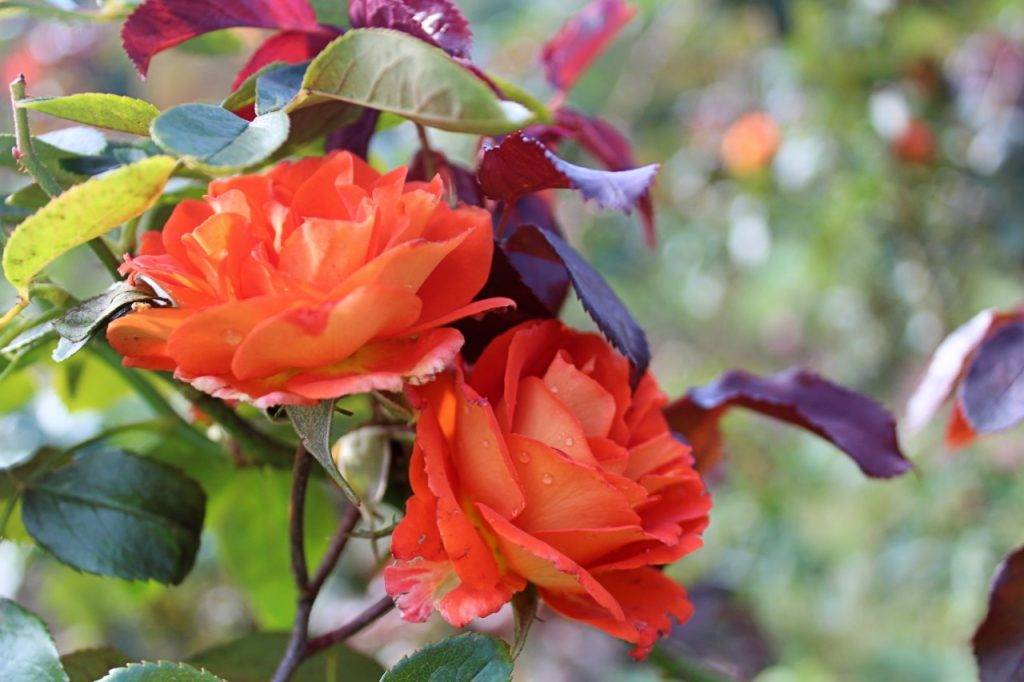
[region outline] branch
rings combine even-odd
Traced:
[[[344,641],[361,631],[394,608],[395,604],[391,597],[385,596],[370,606],[350,622],[334,630],[329,631],[310,640],[307,647],[307,656],[312,655],[323,649]]]
[[[312,579],[307,586],[307,592],[315,597],[319,592],[327,578],[335,566],[351,535],[352,530],[360,518],[359,509],[352,504],[348,504],[344,515],[323,559]]]
[[[16,140],[15,158],[28,172],[43,191],[51,198],[58,196],[64,190],[37,156],[33,145],[28,123],[28,111],[18,104],[25,96],[26,80],[21,73],[10,85],[10,90]],[[115,281],[121,278],[118,272],[120,263],[102,237],[96,237],[88,242],[91,249],[107,270]]]

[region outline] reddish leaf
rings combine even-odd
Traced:
[[[637,9],[623,0],[594,0],[571,18],[543,48],[542,57],[548,81],[556,88],[563,92],[569,91],[582,74],[614,39],[623,26],[631,20]]]
[[[309,60],[318,54],[331,40],[340,35],[340,31],[331,27],[321,27],[314,32],[298,31],[282,31],[270,37],[259,46],[236,76],[231,90],[236,90],[249,76],[275,61],[291,64],[296,64]]]
[[[524,195],[547,189],[572,188],[581,192],[584,198],[595,200],[600,206],[629,213],[649,190],[659,169],[657,164],[617,172],[592,170],[571,164],[556,156],[540,142],[519,132],[507,137],[499,144],[485,150],[476,176],[486,196],[511,204]]]
[[[912,466],[899,449],[894,420],[890,413],[870,398],[830,382],[807,370],[793,369],[765,378],[740,370],[726,372],[710,384],[692,390],[684,397],[667,408],[666,413],[672,427],[690,438],[690,434],[696,432],[707,442],[709,435],[698,430],[715,427],[725,408],[740,406],[806,429],[831,442],[851,457],[866,475],[878,478],[888,478],[906,473]]]
[[[968,424],[978,433],[990,433],[1007,429],[1024,419],[1024,321],[1015,321],[1006,324],[990,334],[980,345],[960,386],[959,398]]]
[[[520,232],[533,232],[543,238],[551,248],[551,252],[563,263],[583,307],[604,335],[631,363],[631,376],[634,386],[638,383],[650,363],[650,352],[645,333],[632,317],[625,305],[603,278],[579,253],[558,235],[531,225],[520,227]]]
[[[1024,546],[1005,557],[997,569],[991,588],[987,614],[975,633],[972,642],[981,682],[1012,682],[1024,679]]]
[[[235,0],[228,2],[213,0],[146,0],[133,11],[124,24],[121,32],[124,49],[140,73],[145,76],[152,56],[192,38],[216,30],[238,27],[269,28],[290,31],[318,32],[319,28],[314,11],[307,0]]]
[[[556,145],[565,138],[575,142],[584,150],[599,161],[609,170],[617,171],[629,169],[637,166],[629,140],[610,123],[599,118],[590,116],[575,109],[564,107],[558,110],[555,115],[555,125],[543,129],[539,136],[544,143],[550,146]],[[653,202],[648,190],[637,203],[644,223],[646,241],[652,249],[656,242],[656,237]]]
[[[325,151],[348,150],[366,159],[370,142],[375,131],[380,114],[379,110],[365,109],[357,120],[328,134],[325,141]]]
[[[351,25],[355,28],[387,28],[401,31],[438,46],[453,56],[468,58],[472,45],[472,34],[467,21],[462,13],[452,0],[350,0],[349,11]]]

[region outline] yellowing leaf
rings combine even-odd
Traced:
[[[11,236],[4,250],[2,262],[4,275],[24,299],[31,280],[47,265],[69,250],[105,233],[124,222],[147,211],[160,195],[176,164],[172,157],[156,156],[123,167],[75,186],[53,199],[36,213],[23,221]]]

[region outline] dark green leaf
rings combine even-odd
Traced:
[[[449,57],[443,50],[407,34],[385,29],[360,29],[349,31],[329,45],[313,61],[307,71],[302,85],[308,96],[307,103],[314,104],[327,98],[394,113],[427,126],[459,132],[493,135],[509,133],[531,123],[534,117],[530,111],[518,103],[500,100],[486,83]],[[300,99],[292,108],[305,106]]]
[[[462,682],[466,680],[477,682],[506,682],[511,679],[513,664],[508,645],[500,639],[477,633],[467,633],[448,638],[421,650],[402,660],[381,678],[381,682],[419,682],[426,680],[433,682]]]
[[[308,452],[316,459],[343,491],[353,504],[360,505],[360,501],[352,488],[342,475],[335,464],[331,452],[331,428],[335,400],[325,400],[312,407],[300,406],[290,406],[286,409],[294,428]]]
[[[47,114],[59,118],[97,127],[144,136],[148,135],[150,123],[160,112],[155,106],[145,101],[125,96],[105,93],[78,93],[69,95],[56,97],[26,99],[18,102],[18,106]]]
[[[154,120],[151,129],[153,140],[165,151],[182,157],[188,162],[199,167],[221,172],[244,168],[265,160],[288,139],[289,123],[287,115],[279,111],[260,116],[250,122],[218,106],[202,104],[187,104],[169,109]]]
[[[60,660],[71,682],[93,682],[103,677],[112,669],[124,666],[129,663],[129,659],[119,651],[108,647],[84,649],[63,656]]]
[[[63,682],[69,680],[61,665],[56,647],[44,623],[36,616],[10,599],[0,599],[0,680],[15,682],[19,681],[48,682]]]
[[[112,670],[98,682],[227,682],[208,672],[200,670],[185,664],[162,661],[155,663],[131,663],[126,666]]]
[[[78,456],[69,464],[31,482],[24,493],[22,515],[26,528],[35,540],[61,561],[79,570],[131,580],[150,579],[165,583],[178,584],[191,569],[198,549],[205,507],[205,495],[197,484],[174,468],[154,461],[117,451],[99,451]]]
[[[41,137],[33,137],[33,148],[37,157],[52,174],[61,186],[65,188],[84,180],[88,177],[65,169],[64,163],[73,159],[77,159],[85,153],[93,153],[103,146],[94,149],[92,145],[83,145],[83,149],[67,149],[56,146],[46,141]],[[10,150],[17,146],[13,134],[0,134],[0,167],[16,171],[20,169]],[[101,137],[103,136],[97,131],[89,131]]]
[[[147,287],[135,287],[123,281],[112,284],[104,293],[89,299],[66,311],[64,315],[54,322],[54,327],[62,339],[54,353],[54,360],[59,362],[65,360],[79,350],[100,329],[112,320],[126,312],[136,303],[151,302],[156,298],[154,292]]]
[[[235,641],[202,652],[188,659],[189,663],[205,669],[233,682],[263,682],[271,678],[286,649],[288,638],[287,633],[253,633]],[[377,682],[385,670],[372,659],[340,644],[316,655],[303,663],[291,678],[292,682]]]

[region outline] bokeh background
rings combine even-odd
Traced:
[[[1016,0],[637,0],[641,13],[572,93],[571,104],[610,119],[634,139],[639,162],[664,164],[657,186],[659,246],[648,251],[635,219],[597,212],[567,194],[558,205],[562,226],[626,300],[653,341],[655,374],[673,397],[736,365],[764,373],[804,364],[874,396],[899,415],[940,338],[983,308],[1017,305],[1024,245],[1024,6]],[[968,641],[984,610],[989,579],[1000,556],[1024,541],[1023,434],[1011,432],[956,453],[942,445],[943,416],[921,434],[900,434],[917,472],[891,482],[869,481],[831,445],[767,420],[738,413],[726,419],[728,455],[712,476],[715,506],[705,548],[669,570],[692,588],[699,615],[642,665],[630,663],[624,646],[553,617],[536,626],[517,675],[524,680],[752,679],[769,682],[827,680],[970,680],[975,674]],[[285,544],[286,472],[236,471],[170,441],[123,434],[126,445],[187,467],[211,495],[198,568],[175,589],[81,575],[21,543],[16,510],[0,548],[0,594],[16,597],[47,620],[62,652],[107,643],[137,657],[178,659],[256,628],[281,629],[290,625],[293,599]],[[147,81],[140,81],[119,47],[116,24],[32,20],[0,1],[0,75],[5,83],[24,71],[32,96],[102,90],[142,97],[160,106],[221,99],[260,32],[233,31],[157,56]],[[0,460],[11,463],[42,444],[68,445],[146,413],[116,375],[92,358],[11,375],[0,386]],[[537,56],[541,45],[583,0],[459,0],[475,30],[477,63],[548,98]],[[314,627],[340,623],[382,592],[369,543],[360,542],[314,614]],[[446,631],[442,623],[410,627],[391,614],[352,642],[386,664]],[[416,147],[414,130],[404,125],[378,137],[370,153],[383,166],[402,163]],[[64,259],[53,278],[98,290],[104,278],[85,254]],[[311,527],[323,546],[333,524],[336,501],[317,491]],[[728,138],[731,125],[753,111],[761,123],[753,142]],[[470,152],[465,138],[435,134],[434,142],[457,158]],[[511,617],[503,612],[478,624],[486,631],[508,633]],[[24,180],[0,174],[0,192],[13,192]],[[574,302],[566,316],[583,327],[589,323]],[[32,119],[37,133],[59,126],[42,116]],[[774,154],[755,154],[765,135]]]

